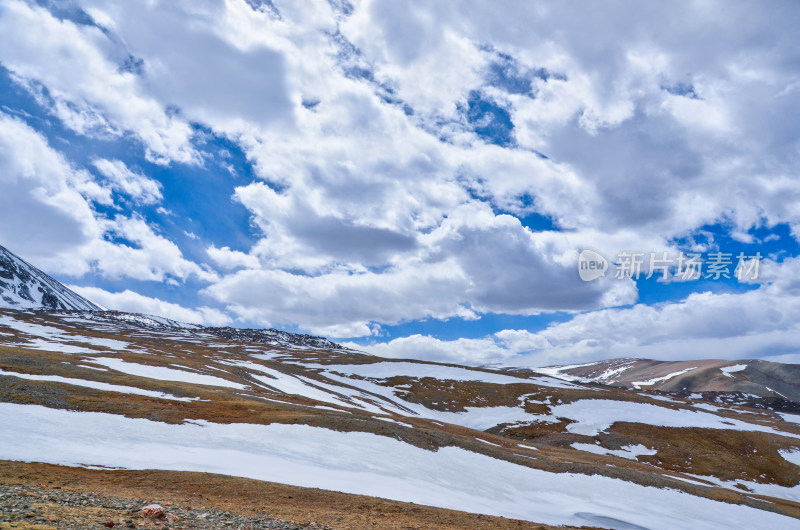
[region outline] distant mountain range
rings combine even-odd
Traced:
[[[737,392],[764,398],[774,397],[800,402],[800,365],[790,365],[760,360],[727,361],[723,360],[702,360],[667,362],[643,359],[630,359],[623,358],[576,365],[550,367],[536,370],[564,380],[586,383],[596,383],[624,388],[643,389],[683,394],[708,392],[727,393]]]

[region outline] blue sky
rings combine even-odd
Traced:
[[[8,0],[0,10],[0,166],[0,243],[103,306],[213,325],[272,327],[321,334],[381,355],[484,364],[565,364],[622,356],[668,359],[761,357],[800,363],[799,284],[800,168],[800,54],[795,35],[800,9],[794,2],[776,2],[768,11],[746,2],[691,2],[656,6],[625,2],[565,6],[550,2],[464,2],[460,9],[422,1],[187,1]],[[578,253],[589,247],[612,261],[622,252],[761,254],[758,278],[681,281],[605,277],[586,283],[578,277]]]

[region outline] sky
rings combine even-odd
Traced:
[[[0,243],[101,306],[211,325],[270,327],[317,334],[377,355],[485,365],[543,366],[621,357],[662,359],[757,358],[800,363],[800,44],[800,4],[790,1],[569,2],[277,0],[1,0],[0,22]],[[584,256],[593,256],[602,273],[584,282]],[[682,259],[701,264],[698,276],[686,275]]]

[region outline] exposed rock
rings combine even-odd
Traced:
[[[164,515],[164,509],[161,505],[157,504],[151,504],[146,506],[141,509],[141,514],[146,517],[153,518],[153,519],[163,517]]]

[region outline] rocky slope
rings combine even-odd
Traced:
[[[0,307],[20,309],[79,310],[100,310],[100,307],[67,288],[51,277],[12,253],[0,245]]]
[[[24,528],[74,530],[83,530],[87,528],[161,528],[168,527],[204,529],[235,528],[267,528],[283,530],[295,530],[308,529],[325,530],[329,528],[312,523],[301,524],[265,517],[250,516],[222,511],[207,507],[163,506],[161,514],[145,515],[141,508],[154,504],[149,499],[125,498],[103,494],[69,491],[61,488],[53,489],[45,485],[29,486],[0,484],[0,525],[8,524],[10,528]]]

